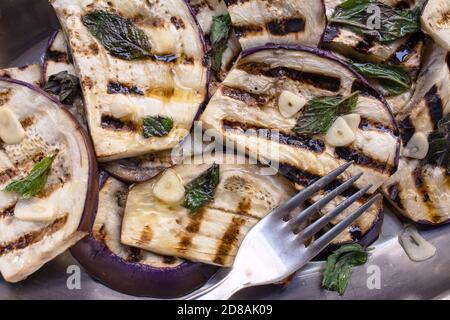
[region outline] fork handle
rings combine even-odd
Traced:
[[[236,272],[231,271],[230,274],[221,281],[207,289],[207,290],[202,292],[200,296],[193,297],[194,299],[203,300],[227,300],[233,295],[237,292],[244,288],[243,282],[241,276],[240,278]]]

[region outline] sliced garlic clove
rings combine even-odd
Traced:
[[[354,133],[356,133],[359,128],[359,126],[361,122],[361,117],[359,114],[353,113],[351,114],[350,114],[342,116],[342,117],[347,123]]]
[[[13,112],[6,108],[0,108],[0,137],[3,142],[7,144],[17,144],[21,142],[25,137],[25,131],[22,126],[20,122],[17,118],[13,113]]]
[[[416,132],[411,138],[407,144],[403,151],[403,155],[406,157],[418,159],[424,159],[428,153],[429,149],[429,145],[428,138],[423,132]]]
[[[355,141],[356,137],[353,131],[347,123],[342,117],[338,117],[328,131],[325,137],[325,142],[332,146],[339,147],[346,146],[350,144]]]
[[[398,237],[399,242],[405,251],[409,258],[413,261],[417,262],[424,261],[433,257],[436,253],[436,248],[422,237],[417,230],[417,229],[411,226],[406,226],[400,233]]]
[[[25,221],[36,222],[47,222],[51,221],[55,219],[55,209],[53,203],[48,199],[32,198],[30,199],[20,199],[16,204],[14,210],[14,218]]]
[[[306,105],[307,101],[303,96],[297,95],[289,91],[284,91],[280,94],[278,102],[279,110],[282,116],[286,118],[290,118],[291,117],[297,113]]]
[[[115,118],[120,119],[127,116],[131,115],[133,112],[129,98],[126,97],[122,95],[118,95],[112,99],[110,104],[109,107],[111,115]]]
[[[167,169],[160,178],[155,184],[153,188],[153,193],[155,197],[162,201],[166,203],[173,204],[180,203],[184,199],[185,195],[185,191],[184,186],[181,180],[174,170],[170,169]]]

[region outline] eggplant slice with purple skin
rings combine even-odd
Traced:
[[[102,162],[132,157],[173,148],[188,135],[197,112],[207,96],[207,88],[209,80],[209,68],[205,63],[206,47],[202,32],[190,8],[185,1],[147,1],[143,0],[113,1],[94,0],[85,1],[51,0],[52,4],[68,39],[76,71],[80,78],[90,132],[94,142],[98,159]],[[114,33],[110,33],[111,28],[116,28]]]
[[[72,58],[63,32],[59,30],[52,35],[49,41],[42,68],[44,83],[43,87],[47,92],[52,94],[64,104],[86,130],[88,127],[85,114],[85,109],[79,80],[72,62]]]
[[[409,73],[410,81],[402,81],[404,85],[410,85],[402,93],[392,94],[377,81],[369,78],[367,80],[377,89],[385,95],[388,102],[394,113],[400,112],[412,97],[414,91],[416,78],[420,69],[424,45],[423,35],[419,31],[409,36],[389,42],[379,42],[367,36],[361,35],[350,27],[345,25],[332,22],[333,16],[339,5],[345,2],[345,0],[325,0],[326,12],[329,22],[327,26],[322,45],[322,47],[333,51],[357,62],[362,63],[369,63],[388,68],[387,77],[391,76],[391,68],[395,68],[402,73],[401,68]],[[410,1],[406,2],[399,0],[381,0],[380,3],[393,8],[411,9],[420,5],[424,1]]]
[[[97,170],[95,156],[90,140],[85,132],[67,110],[54,99],[38,88],[28,83],[6,78],[0,78],[0,112],[2,112],[2,126],[6,124],[9,130],[1,130],[0,135],[0,235],[0,271],[6,281],[15,282],[23,280],[87,235],[81,220],[83,215],[89,215],[96,207],[98,190],[97,183]],[[36,172],[40,172],[40,181],[37,188]],[[30,182],[29,188],[22,182],[26,180]],[[42,170],[44,162],[46,167],[45,171],[36,171]],[[32,182],[34,187],[30,189]]]
[[[373,185],[368,193],[373,193],[397,170],[400,141],[396,122],[385,99],[343,61],[328,52],[308,47],[269,45],[243,52],[242,56],[210,101],[201,118],[204,129],[211,129],[235,143],[239,149],[257,157],[265,163],[270,160],[273,165],[279,165],[280,172],[302,188],[347,162],[354,160],[355,164],[331,188],[335,187],[344,180],[361,172],[365,173],[349,192],[328,205],[323,212],[327,212],[334,207],[344,198],[369,184]],[[304,118],[301,111],[288,118],[281,114],[278,103],[284,91],[289,91],[302,97],[307,101],[325,96],[344,97],[360,93],[354,112],[361,117],[359,127],[355,128],[355,141],[349,145],[335,148],[326,143],[323,134],[308,136],[296,134],[295,127]],[[355,234],[344,232],[335,242],[349,242],[360,239],[382,221],[382,201],[369,209],[361,218],[357,220],[350,230],[358,230]],[[333,222],[339,221],[359,204],[355,204]],[[361,198],[359,205],[366,200]]]
[[[241,46],[228,20],[229,14],[224,1],[220,0],[189,0],[188,2],[192,9],[204,33],[208,48],[209,61],[212,66],[213,72],[209,88],[209,93],[213,94],[221,82],[226,76],[234,63],[237,59],[241,51]],[[215,33],[213,36],[213,28]],[[218,59],[217,63],[214,59]]]
[[[326,20],[324,2],[321,0],[277,0],[273,1],[259,0],[238,1],[234,0],[225,0],[229,11],[235,32],[244,50],[271,43],[279,44],[304,45],[316,47],[321,41],[326,25]]]
[[[97,214],[93,213],[90,219],[94,221],[90,235],[82,240],[70,250],[72,254],[86,270],[90,275],[112,289],[129,295],[159,298],[175,298],[183,296],[202,286],[216,272],[218,268],[198,263],[193,263],[170,257],[157,255],[147,251],[123,245],[120,240],[123,214],[130,186],[112,177],[106,177],[106,180],[100,190]]]
[[[221,155],[205,156],[202,164],[182,164],[169,169],[157,177],[147,182],[134,185],[130,190],[126,203],[122,228],[121,243],[165,255],[174,256],[202,263],[231,267],[240,244],[250,228],[273,209],[287,200],[295,193],[292,183],[277,174],[267,175],[265,167],[253,164],[247,158]],[[212,178],[216,184],[214,190],[209,187],[207,192],[211,192],[211,198],[199,208],[192,208],[188,201],[195,194],[205,192],[210,183]],[[194,188],[191,183],[201,176],[202,190],[188,191]],[[180,201],[174,201],[173,195],[179,195],[181,190]],[[161,184],[164,187],[161,195]],[[164,188],[170,184],[171,188]]]
[[[449,116],[450,110],[450,89],[449,54],[446,49],[439,47],[436,43],[431,43],[425,55],[423,67],[417,82],[417,88],[410,102],[402,113],[397,115],[403,144],[403,149],[398,171],[384,184],[383,191],[386,197],[397,210],[404,216],[415,222],[433,225],[448,223],[450,219],[450,171],[448,157],[450,122]],[[424,149],[421,156],[415,157],[413,152],[417,153]],[[424,137],[421,143],[417,137]],[[421,157],[426,154],[425,159]]]

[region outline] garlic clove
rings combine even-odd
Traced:
[[[167,169],[160,178],[155,184],[153,188],[153,195],[160,200],[166,203],[170,204],[174,204],[179,203],[184,199],[185,195],[185,191],[184,186],[181,180],[174,170],[170,169]]]
[[[356,137],[353,131],[347,123],[342,117],[338,117],[331,127],[329,129],[325,137],[325,142],[332,146],[339,147],[346,146],[350,144],[355,141]]]
[[[356,133],[358,129],[361,122],[361,117],[360,115],[356,113],[351,113],[353,114],[350,114],[342,116],[342,117],[347,123],[354,133]]]
[[[422,237],[417,230],[417,229],[411,226],[407,226],[399,233],[398,240],[408,256],[412,261],[418,262],[428,260],[436,254],[436,248]]]
[[[17,144],[21,142],[25,137],[25,131],[17,117],[14,115],[12,111],[6,108],[0,108],[0,138],[4,143],[9,144]]]
[[[428,138],[423,132],[416,132],[411,138],[407,144],[403,151],[403,155],[406,157],[418,159],[424,159],[428,153],[429,149],[429,145]]]
[[[307,101],[303,96],[299,95],[297,95],[289,91],[284,91],[280,94],[279,98],[278,103],[279,110],[282,116],[286,118],[290,118],[297,113],[306,105]]]

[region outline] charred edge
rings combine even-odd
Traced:
[[[222,238],[214,259],[213,262],[221,265],[225,264],[226,259],[233,247],[236,246],[239,239],[240,231],[241,226],[245,224],[246,220],[243,218],[237,217],[233,217],[231,223],[228,227]]]
[[[65,216],[58,219],[49,225],[39,230],[30,232],[30,233],[24,235],[13,241],[3,245],[0,245],[0,256],[2,256],[16,250],[21,250],[31,245],[39,242],[47,236],[53,234],[59,230],[66,224],[69,215],[65,215]]]
[[[369,39],[363,39],[359,41],[353,48],[356,52],[366,55],[369,54],[369,50],[374,46],[373,42]]]
[[[7,208],[0,212],[0,219],[3,218],[10,217],[14,216],[14,210],[15,206],[10,206],[12,207]]]
[[[310,173],[308,171],[302,170],[286,164],[280,164],[279,173],[285,177],[289,180],[302,186],[306,187],[312,184],[322,177],[322,176]],[[343,182],[339,180],[335,180],[324,188],[324,191],[331,191],[335,189]],[[341,196],[349,197],[359,191],[356,187],[351,187],[343,192]]]
[[[176,262],[176,258],[171,256],[163,256],[163,263],[167,265],[172,265]]]
[[[257,136],[268,140],[272,140],[279,143],[296,147],[320,153],[324,152],[325,148],[325,144],[323,141],[294,135],[289,135],[279,132],[274,133],[271,129],[245,124],[235,121],[223,120],[223,128],[227,131],[231,131],[236,133],[240,133],[251,136]]]
[[[406,62],[411,56],[414,52],[417,46],[422,40],[422,36],[419,32],[409,38],[407,42],[398,48],[397,51],[387,60],[390,62],[398,65]]]
[[[122,83],[116,82],[109,82],[107,86],[107,93],[110,94],[131,94],[144,95],[144,93],[141,89],[136,86],[132,85],[127,85]]]
[[[269,101],[269,97],[250,93],[240,89],[225,86],[221,88],[221,90],[222,94],[235,100],[241,101],[248,105],[252,106],[263,105],[267,104]]]
[[[421,167],[418,167],[414,169],[412,173],[412,177],[416,187],[419,188],[420,188],[423,186],[424,182],[422,174],[422,170]]]
[[[192,10],[196,16],[204,9],[207,8],[211,11],[214,11],[214,8],[206,1],[202,1],[196,4],[193,4],[191,0],[188,0],[189,4]]]
[[[247,25],[245,26],[235,26],[234,29],[236,36],[239,38],[245,37],[250,34],[257,33],[262,33],[264,29],[263,28],[263,27],[256,25]]]
[[[398,182],[397,182],[388,186],[387,190],[389,197],[398,207],[398,208],[403,210],[404,208],[402,204],[401,200],[399,196],[400,188],[400,186]]]
[[[333,25],[329,25],[326,29],[324,34],[323,41],[324,43],[329,44],[327,43],[332,43],[334,39],[338,36],[340,32],[338,28],[337,27]]]
[[[350,225],[349,232],[352,239],[352,241],[356,242],[361,240],[362,236],[362,232],[361,228],[357,225],[356,224],[351,226]]]
[[[416,1],[414,0],[401,0],[395,4],[395,8],[400,9],[408,9],[415,5]]]
[[[382,132],[391,133],[393,132],[393,129],[389,127],[386,127],[384,124],[367,119],[361,119],[361,121],[359,127],[360,129],[365,131],[374,130]]]
[[[268,77],[275,78],[286,77],[292,80],[311,85],[318,88],[325,90],[336,92],[340,90],[341,84],[341,79],[329,76],[317,74],[317,73],[306,72],[285,67],[281,67],[271,68],[267,65],[260,63],[246,63],[248,64],[239,65],[238,69],[242,70],[249,74],[256,75],[262,74]]]
[[[399,122],[400,135],[402,140],[403,144],[406,145],[415,133],[415,129],[410,117],[409,116],[404,119],[400,121]]]
[[[181,29],[185,29],[186,27],[184,22],[180,17],[176,17],[174,16],[170,18],[171,23],[174,25],[177,30]]]
[[[439,97],[438,90],[436,85],[434,85],[426,94],[424,98],[428,109],[431,120],[434,124],[434,128],[436,129],[439,121],[443,118],[443,106],[441,98]]]
[[[136,129],[134,124],[130,121],[126,121],[107,115],[103,115],[101,119],[101,125],[103,129],[108,129],[118,131],[133,131]]]
[[[142,260],[142,252],[141,250],[137,248],[129,247],[129,253],[126,259],[127,262],[132,263],[137,263]]]
[[[63,52],[53,51],[49,50],[47,53],[46,58],[51,61],[59,63],[69,63],[69,57],[67,53]]]
[[[278,36],[283,36],[291,33],[295,33],[304,32],[305,28],[305,20],[301,18],[287,18],[289,19],[275,20],[267,23],[266,26],[267,30],[272,34]]]
[[[195,215],[190,215],[191,222],[190,220],[190,222],[186,228],[186,235],[182,237],[179,243],[179,251],[181,252],[185,252],[189,248],[192,243],[192,240],[193,236],[199,232],[203,218],[205,213],[205,208],[201,208]]]
[[[396,171],[395,167],[388,164],[372,158],[368,156],[357,150],[353,149],[349,147],[336,147],[335,152],[336,156],[342,159],[349,161],[353,161],[357,164],[363,166],[369,167],[378,171],[382,173],[387,173],[391,175]]]

